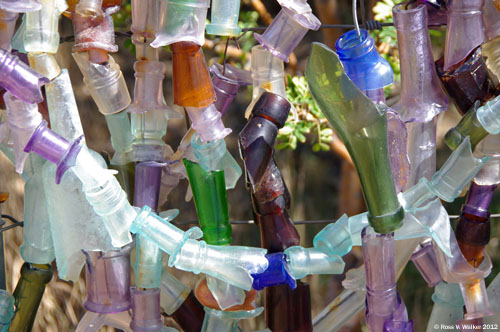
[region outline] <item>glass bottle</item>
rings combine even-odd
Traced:
[[[436,169],[436,116],[447,109],[448,100],[441,87],[432,55],[430,39],[427,24],[427,11],[425,6],[421,4],[413,8],[408,8],[406,4],[400,4],[393,7],[394,24],[397,29],[401,72],[401,96],[399,102],[392,107],[400,116],[405,123],[407,130],[407,151],[410,162],[410,175],[406,183],[405,190],[416,184],[421,177],[431,178]]]
[[[150,45],[156,48],[181,42],[191,42],[201,46],[204,42],[204,37],[207,13],[210,4],[210,0],[168,0],[162,2],[158,32],[155,39]]]
[[[156,289],[160,287],[162,266],[161,260],[162,254],[159,248],[153,243],[141,235],[136,235],[136,259],[134,268],[135,272],[135,284],[138,289]],[[133,201],[134,206],[141,208],[148,205],[153,211],[157,211],[161,181],[162,170],[165,164],[152,161],[136,163],[135,174],[135,189]]]
[[[364,196],[368,209],[368,216],[370,224],[379,233],[389,233],[396,230],[401,226],[404,215],[404,211],[397,198],[388,155],[387,140],[387,120],[386,113],[382,111],[358,89],[343,71],[343,67],[337,54],[322,44],[314,43],[312,49],[306,69],[306,75],[312,95],[325,115],[345,144],[355,164],[362,187]]]
[[[281,251],[291,246],[298,245],[300,241],[298,233],[288,215],[287,209],[289,205],[289,194],[279,169],[273,159],[273,148],[278,131],[285,123],[289,113],[290,105],[287,100],[280,96],[269,92],[264,92],[254,105],[252,117],[239,135],[240,150],[245,164],[247,177],[249,182],[248,186],[252,199],[254,213],[261,231],[261,239],[263,247],[268,249],[270,253]]]
[[[396,281],[394,255],[394,234],[376,234],[371,227],[366,227],[362,233],[362,245],[366,276],[366,319],[369,330],[373,332],[382,331],[390,325],[399,323],[408,326],[412,326],[413,322],[409,321],[405,305],[396,289]]]
[[[177,42],[170,46],[173,56],[173,85],[174,103],[180,106],[189,107],[207,107],[215,101],[215,94],[210,77],[203,53],[200,46],[193,42]]]
[[[7,51],[11,51],[11,43],[13,35],[15,30],[16,22],[18,17],[18,13],[15,13],[4,10],[0,10],[0,23],[1,21],[0,30],[0,48]]]
[[[184,158],[184,164],[186,168],[192,190],[200,225],[203,232],[204,239],[208,244],[221,245],[226,245],[231,243],[231,226],[229,222],[226,188],[224,177],[224,171],[220,170],[207,172],[198,164]]]
[[[160,289],[160,296],[161,306],[168,315],[172,316],[179,325],[187,332],[198,332],[201,330],[205,313],[203,307],[199,302],[194,294],[194,292],[165,270],[162,272],[162,277]]]
[[[289,332],[293,331],[302,332],[313,332],[311,312],[310,291],[308,284],[298,281],[296,290],[291,290],[288,285],[280,285],[266,288],[265,293],[265,312],[268,328],[274,332]]]
[[[247,186],[252,199],[254,214],[260,228],[262,246],[271,253],[283,251],[288,247],[299,245],[300,237],[287,211],[290,204],[290,197],[280,171],[274,160],[274,145],[279,128],[284,126],[290,110],[290,103],[280,95],[265,91],[261,94],[252,109],[252,117],[239,135],[240,150],[244,161],[248,182]],[[309,285],[300,283],[294,291],[287,285],[272,286],[266,289],[266,302],[265,309],[267,326],[273,331],[287,332],[298,331],[312,331]]]
[[[247,319],[255,317],[261,314],[263,309],[259,308],[249,311],[242,310],[238,311],[222,311],[214,309],[207,307],[204,308],[206,314],[206,318],[202,327],[201,332],[210,332],[214,331],[221,332],[233,332],[238,330],[238,322],[243,319]]]
[[[482,11],[484,0],[455,0],[449,4],[447,19],[447,30],[444,55],[444,64],[443,69],[446,71],[452,67],[459,63],[469,55],[471,51],[480,45],[485,41],[485,34],[482,16]]]
[[[464,302],[458,284],[442,282],[435,287],[432,297],[434,304],[427,326],[427,332],[432,332],[436,330],[435,325],[439,326],[442,324],[451,325],[455,325],[456,321],[463,317],[463,310]]]
[[[246,86],[252,84],[251,72],[237,68],[231,65],[227,64],[224,66],[217,63],[212,65],[209,69],[212,74],[212,81],[216,95],[216,101],[214,104],[217,109],[223,116],[235,97],[240,86]]]
[[[60,173],[56,165],[46,162],[42,171],[43,187],[47,201],[47,209],[54,246],[59,278],[66,280],[78,280],[85,261],[85,257],[81,250],[101,250],[106,251],[113,248],[110,238],[102,223],[102,218],[95,213],[86,198],[82,189],[82,182],[74,173],[72,168],[66,172],[60,184],[56,184],[54,180],[55,176]],[[80,118],[69,75],[66,69],[63,69],[60,75],[46,86],[47,101],[52,130],[68,140],[73,141],[84,135],[83,129]],[[105,167],[105,162],[99,154],[92,150],[87,150],[101,166]],[[85,145],[81,149],[88,149]]]
[[[254,37],[263,47],[271,52],[275,56],[283,61],[288,62],[290,55],[309,30],[318,30],[321,24],[318,18],[312,12],[312,10],[306,0],[280,0],[278,1],[282,8],[270,24],[262,34],[254,33]]]
[[[129,202],[132,202],[134,190],[134,179],[135,165],[131,159],[133,137],[132,137],[130,120],[126,111],[121,111],[121,112],[104,116],[106,121],[110,135],[111,143],[115,151],[115,152],[110,162],[109,168],[119,172],[115,175],[122,188],[127,194]]]
[[[463,114],[467,112],[474,104],[478,100],[485,101],[491,98],[495,93],[495,84],[490,72],[482,55],[482,50],[480,47],[473,50],[462,60],[445,71],[443,65],[443,58],[436,61],[437,72],[449,97],[453,100],[459,112]]]
[[[500,133],[500,123],[499,119],[500,111],[500,96],[488,101],[482,106],[480,106],[480,102],[476,101],[473,108],[467,112],[456,126],[448,131],[445,136],[445,142],[451,150],[455,150],[463,141],[468,136],[470,139],[472,150],[474,150],[475,146],[485,138],[488,134],[496,135]]]
[[[469,189],[465,204],[462,207],[462,212],[455,231],[456,237],[460,248],[466,260],[470,262],[474,267],[478,267],[482,261],[483,257],[483,249],[488,244],[490,237],[490,221],[489,219],[490,213],[489,209],[492,201],[496,185],[482,186],[477,184],[473,181]]]
[[[238,21],[240,9],[240,0],[216,0],[212,2],[211,15],[211,21],[206,27],[206,33],[211,35],[230,36],[238,36],[241,32],[241,28],[238,27]]]
[[[60,15],[67,7],[65,0],[42,0],[42,10],[29,12],[25,16],[24,48],[27,52],[36,53],[50,53],[54,54],[57,52],[59,44],[59,39],[58,26]]]
[[[74,30],[75,40],[73,47],[73,52],[88,52],[89,60],[94,63],[105,64],[108,59],[108,52],[113,53],[118,51],[118,47],[115,43],[114,28],[113,21],[111,14],[117,11],[120,7],[112,7],[103,12],[102,5],[103,0],[80,0],[76,6],[72,18]]]
[[[46,286],[51,280],[53,273],[51,265],[45,264],[36,264],[24,263],[21,269],[21,275],[13,294],[15,298],[15,302],[16,310],[15,315],[9,327],[9,331],[16,332],[28,332],[32,330],[33,324]]]
[[[335,45],[336,49],[344,67],[346,73],[356,86],[369,98],[376,104],[385,103],[384,87],[393,83],[393,72],[391,67],[387,61],[378,53],[373,39],[371,38],[366,30],[360,30],[360,37],[354,29],[339,37]],[[387,119],[387,136],[388,154],[395,186],[396,192],[401,192],[407,181],[409,170],[409,163],[406,150],[406,145],[407,135],[404,123],[396,112],[388,108],[386,109]]]
[[[104,314],[121,312],[127,310],[131,307],[130,296],[130,253],[132,249],[132,245],[128,245],[118,250],[112,250],[105,253],[98,251],[89,251],[85,252],[86,258],[86,272],[85,276],[87,293],[87,297],[84,303],[84,308],[90,311]]]

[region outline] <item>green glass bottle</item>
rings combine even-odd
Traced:
[[[108,167],[118,172],[115,176],[117,179],[122,189],[127,193],[127,198],[132,205],[133,201],[134,185],[135,163],[131,162],[123,165],[111,164]]]
[[[331,124],[344,143],[356,167],[367,206],[370,224],[377,233],[389,233],[398,229],[402,224],[404,212],[397,199],[389,161],[387,145],[387,122],[385,109],[376,105],[358,89],[345,73],[342,65],[337,54],[321,43],[313,43],[306,70],[306,75],[312,95]]]
[[[186,168],[192,191],[201,228],[203,232],[204,239],[208,244],[219,245],[226,245],[231,243],[232,238],[231,236],[232,232],[229,220],[226,189],[224,171],[213,171],[207,172],[198,164],[187,159],[182,160]]]
[[[51,280],[53,273],[52,265],[46,264],[31,264],[25,262],[21,269],[21,276],[15,289],[13,294],[15,298],[15,304],[16,308],[15,315],[11,323],[8,331],[13,332],[28,332],[32,330],[34,322],[46,285]]]
[[[455,127],[450,129],[445,135],[444,140],[446,144],[451,150],[455,150],[462,142],[465,138],[469,135],[471,144],[472,150],[474,150],[475,146],[485,137],[489,134],[488,133],[481,124],[478,119],[477,115],[477,111],[480,106],[480,101],[476,101],[473,107],[464,115],[460,121]]]

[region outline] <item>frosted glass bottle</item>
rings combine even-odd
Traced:
[[[82,182],[75,174],[72,167],[65,173],[58,186],[55,181],[56,171],[57,166],[51,163],[46,163],[43,168],[42,175],[53,239],[58,272],[61,279],[75,281],[79,279],[81,270],[85,262],[85,257],[81,250],[94,251],[98,250],[106,252],[113,249],[110,238],[101,217],[96,214],[82,191]],[[83,135],[83,131],[67,70],[63,70],[60,76],[47,85],[46,90],[52,129],[57,133],[71,141]],[[94,151],[90,150],[91,155],[105,168],[106,164],[102,157]],[[81,149],[88,149],[85,145]]]

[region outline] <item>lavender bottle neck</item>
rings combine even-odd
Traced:
[[[473,181],[470,187],[469,192],[467,196],[466,202],[462,208],[462,212],[483,218],[489,218],[490,213],[489,211],[490,207],[496,187],[496,185],[478,185]]]
[[[367,306],[372,313],[378,316],[384,316],[392,314],[398,305],[395,276],[394,253],[394,237],[393,233],[387,234],[377,234],[371,228],[367,227],[362,231],[362,246],[365,265],[366,277],[367,301]]]
[[[379,88],[381,89],[368,90],[364,90],[363,93],[375,103],[385,103],[386,101],[384,90],[383,88]]]
[[[427,12],[423,4],[413,9],[404,10],[404,5],[399,5],[393,8],[394,24],[397,30],[401,73],[401,100],[399,103],[409,107],[416,104],[428,104],[427,99],[433,99],[436,101],[445,98],[440,88],[431,50],[431,46],[429,34],[427,26]],[[416,117],[418,114],[402,114],[404,120]],[[414,112],[419,110],[415,107]]]

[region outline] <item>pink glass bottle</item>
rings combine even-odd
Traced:
[[[482,9],[484,4],[484,0],[453,0],[449,6],[447,22],[447,31],[445,47],[444,64],[444,70],[447,71],[451,67],[466,58],[469,53],[478,46],[485,42],[485,33],[482,16]]]
[[[401,96],[399,101],[393,108],[400,116],[405,123],[407,131],[407,151],[410,162],[410,172],[406,184],[406,188],[415,185],[422,176],[430,180],[436,169],[436,116],[447,109],[448,100],[441,88],[432,55],[430,39],[427,24],[427,11],[425,5],[419,5],[414,8],[408,8],[404,3],[393,7],[394,24],[397,30],[401,72]]]

